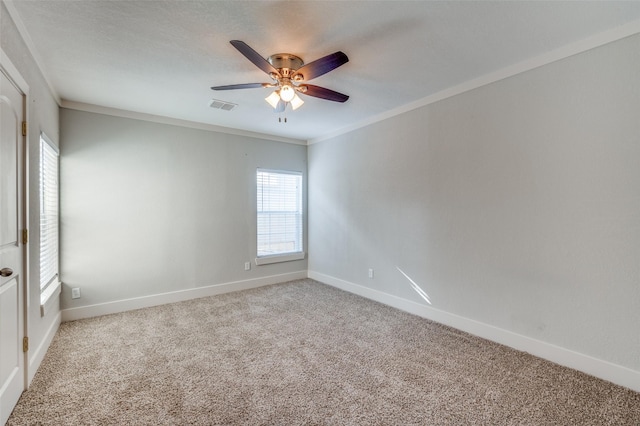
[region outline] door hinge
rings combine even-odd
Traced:
[[[27,136],[27,123],[28,122],[24,121],[22,123],[22,134],[23,136]]]
[[[29,349],[29,338],[25,336],[24,338],[23,336],[23,352],[27,352]]]
[[[28,231],[27,229],[23,229],[22,234],[22,242],[23,244],[27,244],[28,242]]]

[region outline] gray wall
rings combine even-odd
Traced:
[[[256,256],[256,226],[255,175],[257,167],[301,171],[306,182],[306,146],[284,143],[73,110],[62,108],[60,115],[62,148],[61,169],[61,257],[63,286],[62,309],[79,307],[206,286],[306,270],[306,260],[259,266],[253,263]],[[70,299],[71,287],[80,287],[81,299]],[[243,270],[246,261],[252,261],[252,271]]]
[[[59,127],[58,106],[35,61],[28,50],[8,12],[4,3],[0,1],[0,45],[29,87],[29,95],[27,108],[28,130],[28,186],[28,226],[30,237],[28,250],[29,262],[29,281],[27,322],[28,326],[27,334],[30,340],[29,363],[28,377],[32,378],[39,361],[47,349],[47,345],[42,346],[45,339],[51,335],[52,327],[56,328],[60,320],[60,310],[55,302],[43,318],[40,313],[39,262],[40,255],[39,238],[39,147],[40,133],[44,131],[54,144],[58,144]]]
[[[413,301],[425,303],[396,268],[401,268],[429,295],[434,308],[640,371],[640,335],[638,331],[640,304],[640,38],[637,35],[462,94],[313,145],[309,147],[310,272],[315,272]],[[376,270],[374,279],[367,278],[368,267]]]

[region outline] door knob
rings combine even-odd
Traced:
[[[10,268],[2,268],[4,269],[0,269],[0,276],[3,277],[8,277],[12,275],[13,274],[13,270]]]

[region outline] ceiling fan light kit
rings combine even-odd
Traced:
[[[284,82],[281,86],[281,88],[279,92],[280,98],[285,102],[290,102],[293,98],[295,96],[295,92],[290,83]]]
[[[289,102],[292,107],[293,111],[297,109],[304,104],[304,101],[296,94],[294,94],[294,96],[290,102]]]
[[[265,99],[274,109],[277,108],[278,104],[280,101],[280,97],[278,93],[278,91],[274,91],[267,97]]]
[[[305,84],[307,81],[325,74],[349,61],[347,56],[341,50],[305,65],[303,60],[298,56],[286,53],[274,54],[265,59],[245,43],[238,40],[231,40],[231,44],[256,66],[269,75],[273,82],[269,83],[252,83],[217,86],[212,87],[213,90],[228,90],[254,88],[276,88],[265,100],[273,107],[275,112],[283,112],[288,104],[294,111],[305,103],[298,95],[298,93],[336,102],[345,102],[349,96],[323,87]]]

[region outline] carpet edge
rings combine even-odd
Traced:
[[[307,278],[307,270],[282,274],[225,283],[210,285],[175,291],[120,300],[97,304],[65,309],[61,311],[62,317],[62,322],[72,321],[82,319],[117,313],[138,309],[194,299],[237,291],[246,290],[288,281]]]
[[[308,270],[308,277],[322,283],[384,304],[409,313],[437,322],[494,342],[522,351],[563,366],[574,369],[640,393],[640,371],[638,371],[546,342],[535,339],[497,327],[408,300],[403,298],[314,271]]]

